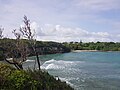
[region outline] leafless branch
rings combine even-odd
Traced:
[[[4,28],[0,27],[0,39],[4,38],[3,37],[3,32]]]
[[[34,39],[35,33],[35,29],[33,33],[32,31],[30,21],[27,17],[28,16],[24,16],[24,20],[23,21],[25,25],[23,25],[25,26],[20,28],[20,32],[22,33],[23,37],[24,37],[29,40],[29,42],[33,50],[33,52],[34,52],[36,56],[39,69],[40,71],[40,63],[38,54],[36,48],[36,40]]]

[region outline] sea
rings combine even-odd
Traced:
[[[41,64],[41,69],[43,69],[49,72],[49,74],[53,75],[53,76],[61,79],[61,81],[66,81],[66,83],[67,83],[76,90],[120,90],[120,52],[69,52],[71,53],[55,54],[45,55],[41,55],[39,56]],[[24,68],[35,68],[33,67],[37,65],[35,58],[35,56],[31,57],[29,57],[27,61],[24,64]]]

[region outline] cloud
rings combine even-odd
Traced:
[[[99,41],[106,42],[113,41],[113,39],[110,39],[114,37],[117,41],[117,37],[112,36],[112,35],[107,32],[90,32],[86,30],[79,28],[74,28],[66,27],[59,25],[46,24],[41,28],[43,29],[38,28],[40,29],[37,29],[37,39],[39,40],[56,41],[61,42],[70,41],[68,42],[73,41],[79,41],[81,40],[85,42],[94,42]],[[42,36],[41,34],[42,32]]]
[[[76,27],[76,28],[67,27],[59,25],[47,24],[43,24],[45,25],[41,26],[36,22],[32,22],[31,25],[32,32],[34,33],[35,30],[35,35],[36,33],[35,37],[37,40],[48,41],[63,42],[78,41],[78,43],[81,39],[84,42],[95,42],[99,41],[104,42],[108,42],[113,41],[118,42],[120,37],[120,34],[114,35],[111,34],[107,32],[91,32],[87,30],[85,30],[81,28]],[[14,38],[14,36],[11,31],[4,30],[4,35],[8,35],[6,37]],[[17,31],[19,29],[18,27]],[[9,33],[9,34],[6,33],[10,32]]]
[[[120,9],[119,5],[120,1],[118,0],[73,0],[76,6],[80,8],[83,7],[81,8],[88,10],[86,11],[90,10],[101,11],[107,10],[110,10],[115,9],[113,10],[118,9]]]
[[[37,1],[31,0],[0,0],[0,21],[1,19],[0,26],[1,24],[4,28],[5,26],[5,31],[4,31],[7,36],[12,37],[11,32],[13,29],[18,28],[22,21],[24,14],[27,15],[30,20],[36,22],[31,23],[32,27],[36,29],[36,34],[40,41],[41,40],[45,40],[64,41],[78,41],[81,39],[84,41],[98,41],[96,40],[103,41],[111,41],[111,40],[115,41],[119,41],[119,39],[115,36],[120,33],[120,29],[118,21],[120,21],[120,5],[119,7],[120,0],[52,0],[54,1],[48,0],[35,0]],[[110,34],[110,32],[112,32],[115,34]],[[51,24],[46,24],[46,23],[50,23]]]

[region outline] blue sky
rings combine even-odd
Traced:
[[[6,37],[13,37],[12,33],[11,33],[13,29],[18,28],[23,24],[22,22],[24,14],[25,16],[26,14],[31,21],[31,25],[36,31],[36,38],[39,40],[47,40],[63,42],[64,41],[78,41],[83,40],[84,42],[95,41],[112,41],[119,42],[120,40],[120,8],[119,3],[120,5],[120,0],[0,0],[0,25],[5,28],[4,33]]]

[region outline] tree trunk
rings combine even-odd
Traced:
[[[22,64],[18,63],[13,61],[14,62],[11,62],[4,57],[4,60],[10,64],[12,64],[19,70],[23,70],[23,68]]]
[[[40,67],[40,63],[38,53],[36,51],[36,56],[38,65],[39,71],[41,68]]]
[[[34,51],[37,61],[39,70],[41,70],[40,65],[39,56],[35,47],[32,45],[32,47]]]

